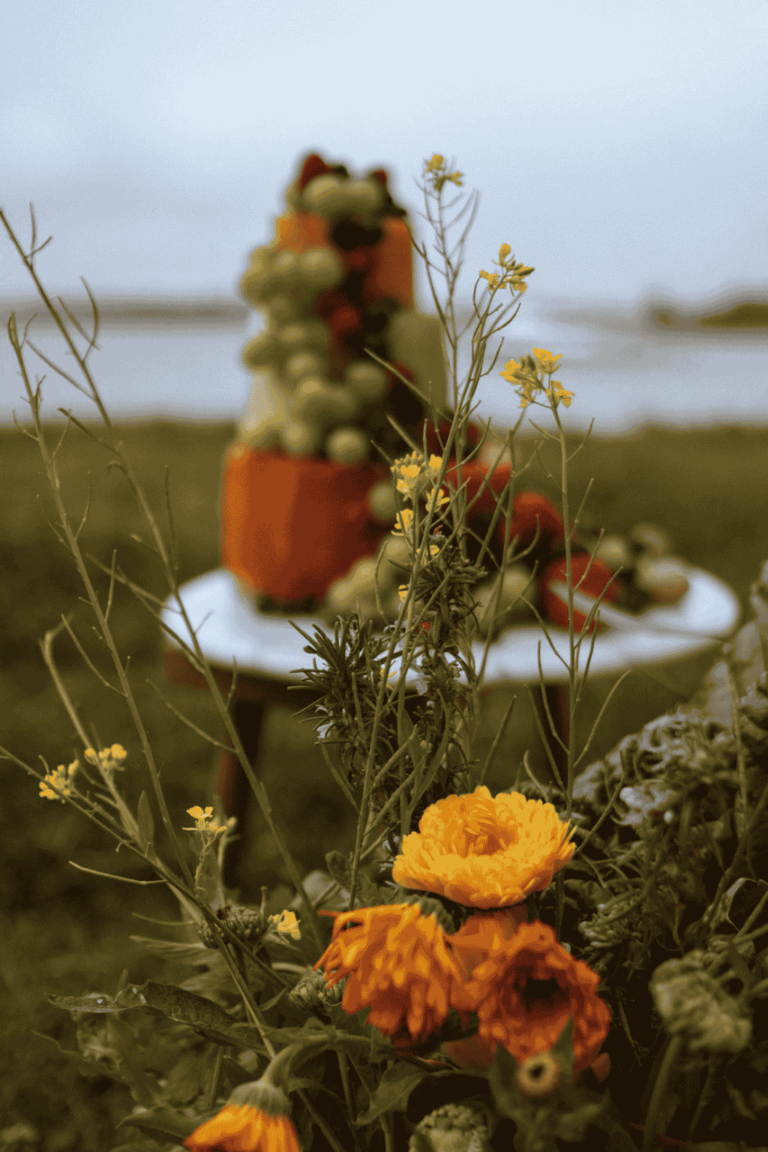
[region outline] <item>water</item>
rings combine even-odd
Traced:
[[[719,424],[768,424],[768,333],[685,333],[647,328],[636,314],[616,308],[581,310],[565,301],[536,309],[527,302],[510,329],[497,367],[479,388],[480,413],[503,426],[512,424],[519,414],[519,402],[512,388],[497,375],[504,362],[538,346],[564,356],[557,378],[576,396],[565,417],[569,428],[584,429],[594,417],[596,435],[624,434],[647,423],[677,427]],[[201,421],[235,420],[241,413],[250,390],[249,375],[239,362],[240,349],[258,322],[254,316],[249,324],[223,326],[105,327],[91,365],[109,413],[118,421],[160,418]],[[32,373],[45,373],[43,416],[55,420],[58,406],[69,408],[82,420],[96,417],[94,405],[30,353],[28,362]],[[12,424],[14,408],[22,421],[29,415],[23,385],[8,339],[0,341],[0,424]],[[75,365],[52,328],[39,327],[33,338],[40,349],[71,373]]]

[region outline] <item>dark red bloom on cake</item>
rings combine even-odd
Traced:
[[[607,589],[604,599],[608,602],[615,601],[619,594],[619,589],[615,581],[608,586],[613,574],[608,567],[596,558],[589,567],[591,557],[583,552],[572,557],[571,568],[574,587],[584,578],[578,590],[594,598]],[[552,589],[552,584],[566,584],[566,563],[565,556],[551,562],[544,571],[540,583],[545,614],[555,625],[568,628],[568,605]],[[586,614],[574,609],[574,628],[579,633],[586,623]],[[590,632],[594,626],[594,622],[590,627]]]
[[[346,344],[350,338],[363,332],[362,312],[350,304],[346,303],[334,310],[328,321],[333,340],[337,346]]]
[[[311,180],[320,175],[324,175],[332,172],[333,170],[319,155],[312,153],[304,161],[298,183],[300,190],[303,190]]]
[[[511,540],[517,537],[516,550],[519,552],[529,547],[538,536],[539,543],[548,543],[550,547],[564,538],[562,516],[554,503],[545,496],[536,492],[527,491],[514,494],[513,511],[507,539]],[[497,530],[497,534],[500,544],[504,543],[505,526],[502,521]]]

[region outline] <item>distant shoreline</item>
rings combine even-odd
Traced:
[[[644,313],[646,318],[654,327],[670,329],[677,331],[699,331],[703,330],[730,331],[742,331],[768,330],[768,301],[746,300],[734,304],[730,307],[702,312],[685,312],[669,305],[649,304],[645,306]]]
[[[106,296],[96,300],[100,323],[106,326],[155,327],[160,328],[198,326],[227,327],[244,327],[251,311],[245,304],[233,297],[194,297],[193,298]],[[27,298],[22,300],[0,299],[0,311],[4,325],[11,312],[15,313],[18,327],[23,326],[35,315],[35,324],[48,325],[55,323],[39,298]],[[64,300],[78,321],[90,331],[93,317],[88,298],[74,302]]]

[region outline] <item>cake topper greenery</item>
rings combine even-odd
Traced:
[[[452,412],[432,412],[440,444],[415,443],[391,464],[397,494],[397,619],[380,628],[356,615],[338,619],[332,632],[307,632],[305,682],[319,694],[312,715],[325,758],[358,823],[352,851],[327,853],[327,872],[302,878],[283,837],[179,596],[174,549],[138,484],[89,368],[99,329],[96,300],[90,333],[46,293],[35,270],[36,234],[25,251],[5,216],[0,217],[75,362],[77,376],[42,355],[11,318],[8,329],[31,408],[27,435],[37,442],[57,505],[59,537],[72,554],[115,673],[105,684],[125,700],[134,728],[126,742],[95,749],[54,662],[55,635],[65,628],[89,661],[68,619],[44,638],[43,651],[81,749],[70,762],[40,772],[7,749],[2,753],[37,780],[42,801],[73,805],[174,893],[190,933],[187,942],[146,938],[149,951],[190,971],[181,982],[121,983],[116,992],[51,999],[77,1022],[79,1067],[122,1080],[136,1101],[111,1152],[310,1152],[458,1152],[652,1149],[664,1145],[714,1150],[757,1146],[768,1117],[767,821],[768,787],[768,576],[755,584],[747,658],[737,666],[727,652],[695,701],[626,738],[604,761],[589,764],[591,738],[577,748],[574,734],[607,586],[580,612],[577,605],[600,541],[579,570],[573,554],[582,509],[570,507],[564,410],[576,399],[558,378],[561,358],[540,347],[500,371],[520,398],[521,420],[539,406],[551,414],[554,431],[537,430],[558,445],[568,636],[568,738],[548,719],[552,784],[538,782],[525,760],[510,767],[509,788],[493,796],[485,784],[501,733],[482,764],[473,753],[489,629],[478,660],[478,603],[471,592],[480,576],[502,578],[520,544],[513,537],[498,562],[486,538],[473,540],[467,528],[469,497],[461,472],[483,448],[514,463],[491,518],[511,520],[515,484],[526,469],[511,452],[515,429],[501,439],[487,423],[478,442],[469,433],[479,381],[497,368],[503,330],[514,317],[532,269],[516,261],[507,243],[474,285],[470,372],[459,380],[456,287],[476,200],[461,193],[463,176],[437,154],[424,164],[422,191],[435,245],[420,248],[444,331],[453,387]],[[203,675],[296,892],[281,912],[268,914],[268,891],[257,906],[234,903],[221,878],[234,828],[215,804],[172,813],[110,624],[111,593],[118,582],[126,584]],[[61,497],[56,454],[41,424],[42,386],[29,375],[30,349],[94,401],[103,425],[97,433],[69,413],[62,439],[76,427],[105,446],[131,483],[173,598],[192,637],[191,645],[160,621],[160,604],[112,563],[107,602],[96,594],[75,523]],[[120,786],[125,774],[145,772],[148,784],[134,811]],[[452,248],[450,230],[466,216],[469,222]],[[186,718],[202,739],[221,745]]]

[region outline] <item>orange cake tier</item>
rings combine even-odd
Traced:
[[[225,460],[222,492],[224,519],[223,561],[251,590],[259,590],[278,602],[321,600],[330,584],[345,574],[357,558],[373,554],[388,529],[373,520],[367,502],[370,487],[389,476],[388,467],[367,463],[350,468],[322,458],[294,459],[278,453],[257,451],[235,443],[228,449]]]

